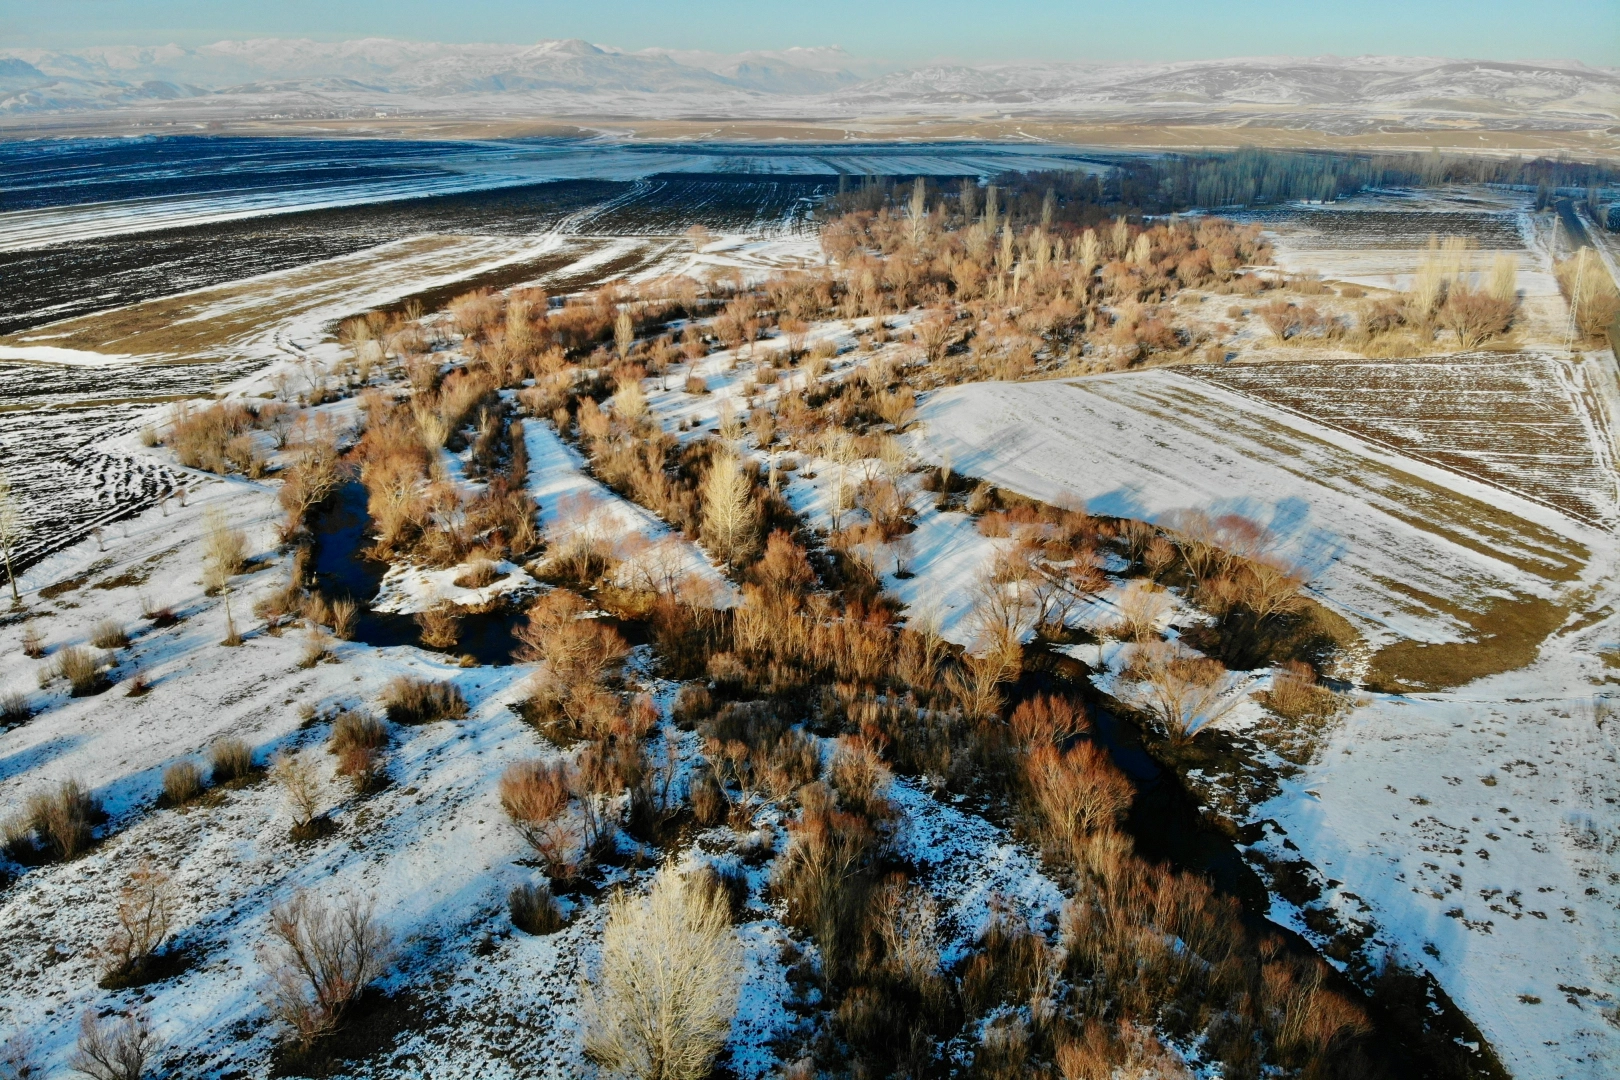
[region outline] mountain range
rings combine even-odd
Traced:
[[[1152,64],[1053,62],[927,65],[890,71],[833,47],[727,54],[657,49],[629,52],[573,39],[522,45],[424,43],[377,38],[337,43],[261,38],[203,46],[103,47],[68,52],[33,49],[0,50],[0,114],[33,115],[127,110],[252,115],[345,116],[385,110],[392,114],[494,113],[499,115],[729,117],[904,115],[1074,115],[1097,119],[1218,113],[1240,117],[1294,111],[1440,122],[1464,116],[1494,127],[1531,121],[1550,127],[1608,125],[1620,120],[1620,71],[1570,61],[1512,62],[1400,57],[1249,58]]]

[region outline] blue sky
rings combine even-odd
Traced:
[[[795,45],[841,45],[854,54],[910,63],[925,59],[1195,59],[1245,55],[1396,54],[1506,59],[1569,58],[1620,67],[1620,3],[1615,0],[1362,0],[1312,4],[1291,0],[1253,0],[1216,4],[1198,0],[813,0],[567,0],[0,0],[0,46],[60,48],[102,44],[200,44],[227,38],[275,36],[335,40],[371,36],[447,41],[525,42],[550,37],[576,37],[632,49],[653,46],[734,51]]]

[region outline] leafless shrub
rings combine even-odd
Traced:
[[[563,764],[531,760],[510,765],[499,781],[499,798],[513,825],[544,862],[547,876],[553,879],[565,879],[573,876],[582,857],[577,849],[581,841],[577,824],[568,814],[574,778],[569,767]]]
[[[512,922],[518,929],[533,935],[545,935],[554,933],[566,925],[561,911],[547,883],[531,883],[514,887],[508,894],[508,907]]]
[[[25,627],[22,638],[23,651],[26,656],[32,659],[39,659],[44,657],[46,653],[45,643],[43,634],[37,626],[30,624]]]
[[[1020,703],[1009,718],[1009,728],[1015,744],[1026,750],[1033,750],[1046,745],[1062,747],[1092,727],[1082,704],[1068,697],[1041,695]]]
[[[347,1011],[369,983],[383,975],[391,961],[391,934],[374,919],[371,903],[351,893],[330,904],[301,891],[271,912],[270,939],[260,955],[270,976],[268,995],[273,1014],[291,1029],[298,1043],[305,1047],[340,1027]]]
[[[172,923],[174,896],[169,873],[143,859],[120,890],[114,931],[101,953],[106,965],[103,974],[103,985],[131,985],[139,981],[144,970],[164,946]]]
[[[223,510],[215,506],[205,514],[205,537],[204,552],[205,582],[211,591],[219,591],[227,586],[230,578],[240,573],[245,566],[247,558],[247,538],[243,531],[233,528]]]
[[[69,1060],[69,1067],[75,1071],[98,1080],[140,1080],[145,1075],[148,1062],[160,1052],[161,1046],[143,1015],[134,1012],[119,1022],[102,1024],[92,1012],[86,1012],[82,1019],[80,1033],[75,1051]]]
[[[25,817],[34,833],[60,859],[69,860],[86,849],[93,839],[93,821],[100,812],[100,802],[76,780],[69,779],[61,782],[53,791],[38,793],[30,797],[25,804]]]
[[[1145,641],[1157,636],[1160,621],[1173,609],[1174,602],[1169,593],[1142,579],[1129,581],[1118,599],[1119,623],[1112,628],[1121,638],[1134,641]]]
[[[111,649],[124,648],[129,645],[129,637],[122,624],[112,618],[97,623],[92,632],[90,640],[91,645],[100,649]]]
[[[742,971],[741,953],[724,899],[715,891],[668,867],[659,872],[646,898],[619,892],[610,900],[600,970],[583,991],[587,1020],[586,1053],[611,1074],[654,1080],[698,1080],[708,1074],[714,1058],[729,1033],[739,993]]]
[[[1092,832],[1112,826],[1130,805],[1134,792],[1129,782],[1110,763],[1106,754],[1090,742],[1081,742],[1065,751],[1048,742],[1030,753],[1025,764],[1026,785],[1041,822],[1042,833],[1052,854],[1059,859],[1073,859],[1081,839]]]
[[[698,396],[705,395],[710,391],[707,382],[700,376],[693,374],[687,376],[683,385],[684,391],[688,394]]]
[[[444,720],[461,720],[467,715],[468,706],[460,691],[453,683],[422,680],[402,675],[395,678],[384,688],[382,702],[389,719],[396,723],[409,725],[429,723]]]
[[[208,753],[212,782],[217,785],[230,783],[244,778],[251,774],[253,752],[250,746],[241,739],[228,736],[215,741],[210,747]]]
[[[45,1073],[37,1058],[37,1048],[33,1037],[25,1031],[17,1031],[0,1044],[0,1080],[43,1080]]]
[[[773,894],[786,902],[789,924],[811,932],[821,953],[824,969],[831,976],[842,971],[854,959],[867,897],[862,884],[868,860],[878,840],[869,822],[860,815],[837,809],[829,789],[819,783],[810,785],[801,793],[802,810],[799,819],[789,826],[790,846],[777,858],[772,875]]]
[[[164,771],[162,778],[164,794],[170,806],[182,806],[202,793],[203,789],[203,780],[200,767],[193,761],[186,759],[170,764]]]
[[[306,836],[311,833],[320,811],[321,801],[321,782],[315,766],[307,757],[294,753],[281,753],[272,760],[270,776],[283,789],[293,820],[292,831],[295,837]]]
[[[728,453],[714,455],[703,488],[703,536],[718,557],[729,565],[736,567],[755,550],[758,540],[759,509],[754,499],[752,478],[735,457]]]
[[[1217,722],[1235,706],[1238,697],[1230,694],[1226,668],[1214,659],[1182,655],[1168,643],[1151,643],[1140,647],[1124,677],[1134,680],[1122,693],[1122,699],[1145,712],[1163,735],[1174,742],[1184,742],[1203,726]]]

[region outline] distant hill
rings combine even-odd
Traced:
[[[407,113],[498,112],[508,115],[732,116],[915,114],[968,116],[1007,113],[1119,119],[1304,116],[1312,127],[1354,127],[1392,119],[1430,124],[1465,116],[1491,125],[1592,126],[1620,122],[1620,71],[1568,61],[1506,62],[1400,57],[1249,58],[1162,64],[1047,62],[925,66],[889,71],[830,47],[733,54],[655,49],[627,52],[572,39],[521,45],[419,43],[378,38],[336,43],[275,39],[220,42],[209,46],[108,47],[66,52],[24,49],[0,55],[0,114],[46,114],[129,108],[211,108],[237,115],[348,115],[373,109]]]

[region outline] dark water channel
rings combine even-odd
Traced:
[[[376,647],[409,645],[424,648],[416,621],[409,615],[373,611],[370,606],[378,594],[388,563],[365,557],[364,551],[372,541],[366,488],[353,479],[342,485],[328,504],[311,517],[314,540],[312,567],[317,586],[329,598],[351,597],[360,605],[354,639]],[[513,632],[525,620],[521,608],[503,607],[487,613],[468,613],[462,617],[460,642],[451,649],[437,650],[452,656],[469,656],[482,665],[512,664],[512,653],[521,645]]]
[[[1256,937],[1274,936],[1295,954],[1322,955],[1306,937],[1269,919],[1271,900],[1267,885],[1247,860],[1236,841],[1207,819],[1199,802],[1175,770],[1156,759],[1139,725],[1102,707],[1100,695],[1090,683],[1085,665],[1063,654],[1043,653],[1028,668],[1013,692],[1015,701],[1043,692],[1077,696],[1086,700],[1095,737],[1137,790],[1123,826],[1143,858],[1204,876],[1218,892],[1235,898],[1241,906],[1244,922]],[[1377,1033],[1370,1047],[1385,1076],[1405,1080],[1484,1078],[1503,1080],[1507,1077],[1477,1029],[1427,973],[1397,972],[1381,980],[1376,993],[1335,971],[1331,986],[1364,1005]]]

